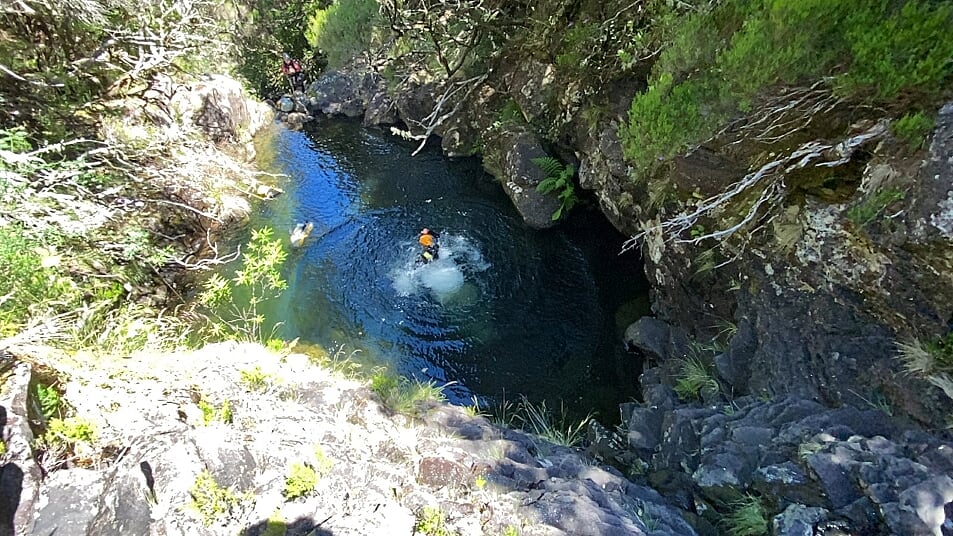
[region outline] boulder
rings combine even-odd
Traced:
[[[538,139],[526,128],[515,128],[502,134],[497,140],[501,154],[499,178],[506,193],[509,197],[527,225],[535,229],[544,229],[553,227],[556,223],[551,216],[560,208],[560,202],[554,193],[544,194],[537,191],[537,186],[547,177],[545,172],[532,162],[532,159],[548,156]]]
[[[29,387],[32,377],[31,367],[27,364],[14,361],[13,356],[0,349],[0,362],[5,372],[0,397],[0,424],[2,428],[2,441],[6,448],[0,468],[0,534],[22,536],[34,535],[34,522],[33,511],[37,507],[43,474],[33,457],[34,436],[29,424]]]
[[[624,336],[624,341],[628,348],[639,350],[647,357],[660,363],[684,357],[688,350],[688,339],[681,331],[674,328],[662,320],[652,317],[643,317],[626,328]]]

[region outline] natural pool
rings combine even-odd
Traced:
[[[648,310],[647,290],[637,253],[618,255],[623,239],[595,209],[578,209],[556,229],[536,231],[526,227],[496,181],[484,172],[476,159],[447,160],[435,146],[412,158],[415,145],[349,121],[323,121],[306,133],[277,129],[264,143],[260,165],[273,172],[286,174],[285,195],[264,203],[248,228],[271,225],[285,238],[296,222],[313,221],[315,230],[302,248],[291,250],[285,273],[290,288],[268,309],[269,316],[281,323],[278,334],[332,348],[342,344],[374,360],[393,364],[402,374],[449,385],[445,391],[452,402],[469,404],[474,395],[490,403],[525,395],[535,402],[546,400],[550,408],[562,401],[573,415],[595,410],[604,422],[618,421],[618,403],[636,396],[637,362],[623,350],[621,328]],[[441,259],[431,265],[418,266],[417,233],[424,226],[441,233]]]

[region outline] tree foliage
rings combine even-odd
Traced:
[[[330,68],[339,68],[353,58],[380,45],[381,21],[377,0],[339,0],[326,8],[314,10],[309,16],[307,29],[305,34],[310,45],[325,54]]]
[[[241,24],[235,27],[233,38],[238,47],[238,71],[249,83],[252,90],[265,97],[281,93],[286,88],[280,68],[283,53],[287,53],[302,61],[307,72],[314,73],[324,67],[323,58],[315,54],[305,35],[309,16],[316,11],[326,8],[331,4],[331,0],[236,0],[242,15]]]
[[[629,121],[622,132],[627,158],[643,168],[711,135],[716,127],[735,114],[749,112],[755,99],[774,86],[811,86],[820,81],[839,97],[901,111],[912,102],[929,108],[941,100],[953,75],[953,34],[947,30],[953,23],[953,4],[926,0],[854,2],[849,0],[743,0],[675,14],[674,24],[657,29],[667,35],[647,90],[634,97],[629,113]]]

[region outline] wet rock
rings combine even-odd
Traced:
[[[629,447],[634,450],[642,457],[650,456],[659,446],[662,434],[663,411],[658,409],[636,407],[631,409],[624,423],[627,429],[627,439]]]
[[[499,177],[507,194],[528,226],[537,229],[545,229],[555,225],[552,215],[560,208],[560,202],[554,193],[542,194],[535,189],[546,177],[546,173],[531,161],[535,158],[540,158],[548,156],[538,140],[529,130],[518,128],[501,135],[498,142],[501,151],[500,170]]]
[[[827,518],[829,511],[823,508],[815,507],[810,507],[799,504],[790,504],[783,512],[772,519],[773,534],[776,536],[816,536],[815,528],[818,523]]]
[[[653,317],[643,317],[626,328],[624,336],[624,341],[628,347],[636,349],[642,352],[648,357],[659,362],[663,362],[682,357],[687,354],[688,340],[683,333],[671,327],[668,323]]]
[[[827,504],[818,486],[799,465],[791,461],[786,461],[782,463],[760,467],[754,472],[751,481],[751,487],[763,497],[770,497],[780,504],[789,503],[797,503],[810,506],[823,506]]]
[[[364,104],[358,93],[363,77],[362,71],[357,70],[353,71],[329,71],[310,86],[309,91],[313,101],[309,103],[313,109],[327,115],[343,115],[347,117],[358,117],[364,113]]]

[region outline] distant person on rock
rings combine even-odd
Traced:
[[[288,53],[284,53],[281,70],[288,80],[292,88],[292,92],[297,91],[304,91],[305,87],[305,79],[304,70],[301,64],[298,60],[292,58]]]
[[[429,263],[438,257],[439,245],[437,241],[439,235],[429,230],[428,228],[425,228],[420,231],[418,241],[422,248],[421,259],[424,264]]]

